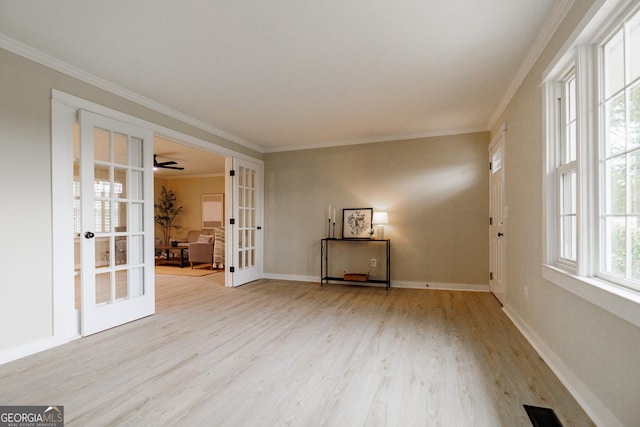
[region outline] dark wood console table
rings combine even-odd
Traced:
[[[330,281],[339,281],[357,283],[380,283],[384,284],[387,291],[390,287],[391,280],[390,272],[391,268],[390,255],[390,240],[350,239],[339,239],[323,238],[321,241],[321,286]],[[385,257],[385,265],[379,259],[380,267],[385,267],[385,275],[384,279],[378,278],[369,278],[363,281],[348,280],[344,276],[340,277],[336,275],[330,275],[329,265],[330,261],[330,251],[334,245],[347,245],[347,251],[360,251],[364,249],[366,245],[384,245]]]

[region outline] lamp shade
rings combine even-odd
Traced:
[[[374,224],[388,224],[388,213],[386,212],[374,212],[372,220],[373,225]]]

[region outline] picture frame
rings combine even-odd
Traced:
[[[347,209],[343,209],[342,239],[370,239],[372,227],[373,208],[349,208]]]

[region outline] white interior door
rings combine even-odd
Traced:
[[[262,278],[262,241],[262,166],[254,163],[235,158],[232,162],[233,173],[231,177],[232,199],[232,216],[231,233],[232,263],[230,267],[230,286],[237,286]]]
[[[501,132],[500,137],[492,143],[489,149],[491,166],[489,183],[490,189],[490,290],[504,306],[505,300],[505,239],[504,235],[505,231],[506,207],[504,201],[504,132]]]
[[[81,330],[83,337],[155,313],[153,226],[153,135],[151,131],[133,126],[85,111],[80,111],[81,229]]]

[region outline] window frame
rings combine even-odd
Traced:
[[[627,46],[629,35],[625,24],[633,18],[640,19],[640,6],[636,6],[624,17],[602,41],[599,46],[598,64],[601,75],[605,76],[606,65],[605,60],[605,45],[619,36],[622,40],[623,73],[621,87],[608,93],[608,89],[605,85],[607,78],[600,78],[598,106],[600,120],[602,124],[600,137],[602,142],[599,155],[601,199],[600,238],[602,243],[600,247],[598,277],[635,290],[640,292],[640,282],[628,279],[628,271],[632,268],[631,263],[629,248],[625,246],[625,276],[623,277],[607,270],[606,247],[606,219],[610,217],[622,217],[627,222],[628,218],[638,216],[630,212],[630,188],[631,184],[628,159],[631,153],[640,153],[640,146],[629,149],[628,145],[629,137],[626,133],[629,129],[629,103],[627,99],[631,94],[631,90],[640,85],[640,76],[631,81],[626,77],[630,71],[628,62],[630,51]],[[625,205],[624,213],[607,212],[607,200],[606,193],[608,176],[606,172],[607,162],[617,158],[625,159]],[[624,95],[625,125],[625,141],[626,147],[618,153],[606,153],[606,147],[608,128],[608,108],[619,95]],[[625,242],[631,238],[628,223],[625,227]]]
[[[558,83],[560,95],[556,112],[558,119],[557,162],[556,169],[556,189],[557,203],[556,207],[557,235],[557,264],[568,271],[575,273],[577,264],[578,230],[577,200],[579,191],[578,186],[578,155],[579,149],[578,145],[579,137],[575,136],[576,144],[574,148],[576,152],[575,159],[567,158],[570,143],[567,128],[568,121],[567,117],[571,102],[575,101],[577,78],[574,63],[571,68]],[[575,199],[572,203],[575,207],[575,214],[566,214],[563,209],[564,203],[563,193],[564,187],[563,176],[574,172],[576,185],[573,190]],[[563,248],[566,244],[563,223],[563,219],[574,215],[576,224],[573,230],[572,240],[575,240],[574,258],[563,257]],[[569,98],[567,91],[567,84],[573,80],[574,84],[574,99]],[[577,134],[577,124],[578,106],[576,101],[573,106],[575,111],[576,132]]]
[[[543,75],[543,123],[546,141],[544,145],[543,196],[544,237],[542,274],[543,278],[580,297],[640,327],[640,285],[633,286],[602,274],[604,257],[601,251],[602,231],[601,206],[604,213],[601,151],[603,134],[601,123],[602,63],[600,51],[606,42],[622,27],[624,22],[640,11],[640,6],[629,0],[610,0],[586,22],[581,23],[582,31],[577,30],[565,49],[548,68]],[[561,174],[573,169],[575,165],[577,185],[576,215],[576,262],[561,258],[560,214],[561,202]],[[562,105],[558,100],[563,98],[563,85],[571,74],[575,69],[577,103],[576,107],[577,123],[577,155],[576,164],[570,166],[563,164],[561,151],[565,130],[565,124]]]

